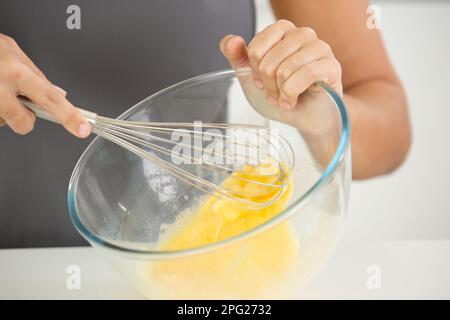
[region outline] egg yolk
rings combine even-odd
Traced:
[[[255,235],[204,253],[200,253],[157,263],[152,271],[155,278],[169,292],[171,297],[188,298],[194,290],[205,298],[222,298],[228,296],[235,298],[254,298],[277,284],[282,278],[287,276],[297,258],[299,250],[298,241],[289,222],[285,221]],[[177,230],[161,245],[160,249],[166,251],[194,248],[222,241],[246,232],[274,217],[285,208],[292,194],[293,188],[292,179],[287,175],[282,179],[286,184],[280,197],[268,206],[255,209],[234,200],[210,196],[186,224]],[[275,193],[279,193],[280,189],[258,184],[250,181],[269,182],[277,175],[277,168],[260,166],[246,166],[242,171],[234,173],[223,182],[222,186],[249,200],[263,202],[274,198]]]

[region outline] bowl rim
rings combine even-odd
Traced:
[[[323,82],[319,82],[318,84],[328,95],[334,102],[340,114],[341,122],[341,133],[337,149],[328,165],[322,174],[312,186],[300,197],[281,212],[260,225],[245,232],[221,241],[197,247],[179,250],[166,251],[144,250],[122,246],[101,238],[89,230],[82,222],[79,216],[76,201],[77,183],[80,176],[80,169],[93,151],[95,146],[101,140],[98,136],[91,142],[82,154],[76,164],[70,179],[68,189],[68,207],[71,220],[80,234],[93,246],[99,246],[126,254],[131,254],[150,259],[164,259],[182,257],[211,251],[218,248],[224,247],[251,237],[273,227],[293,215],[297,210],[307,203],[308,199],[325,185],[333,176],[343,163],[346,152],[350,146],[350,141],[351,125],[348,113],[343,100],[332,88]],[[209,80],[227,76],[246,71],[239,71],[231,69],[225,69],[223,70],[215,71],[190,78],[165,88],[151,95],[140,101],[120,115],[117,119],[122,119],[128,116],[143,103],[149,100],[154,99],[162,95],[171,90],[183,87],[193,83],[200,83]]]

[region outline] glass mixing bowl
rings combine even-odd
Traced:
[[[120,119],[143,121],[191,122],[195,121],[258,124],[276,128],[288,141],[294,150],[295,162],[292,172],[293,194],[285,210],[259,226],[226,240],[199,247],[175,251],[161,251],[160,240],[167,236],[168,227],[177,223],[179,216],[188,209],[198,205],[203,196],[200,191],[171,176],[153,164],[106,140],[97,138],[90,144],[76,165],[69,184],[68,201],[71,218],[76,228],[99,253],[106,257],[126,280],[147,298],[207,298],[294,298],[304,283],[324,262],[336,244],[345,215],[351,178],[350,125],[346,109],[340,97],[330,88],[322,83],[316,85],[301,96],[294,112],[282,111],[269,105],[263,91],[254,87],[249,70],[226,70],[196,77],[172,86],[145,99],[121,115]]]

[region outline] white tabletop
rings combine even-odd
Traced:
[[[359,298],[375,299],[384,298],[450,298],[450,239],[441,241],[404,241],[369,243],[361,243],[356,246],[340,245],[326,265],[304,288],[298,298],[322,298],[326,299]],[[30,298],[57,299],[142,299],[141,295],[128,286],[103,258],[90,247],[80,248],[18,249],[0,250],[0,299]],[[80,266],[81,275],[81,289],[68,289],[66,283],[69,276],[66,269],[72,265]]]

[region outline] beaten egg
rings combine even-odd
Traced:
[[[290,271],[294,266],[299,254],[299,243],[288,221],[283,222],[252,237],[242,239],[204,253],[198,253],[159,262],[149,271],[155,283],[158,283],[164,295],[173,298],[185,298],[194,290],[205,298],[223,297],[238,298],[255,298],[274,287],[283,278],[288,277]],[[257,209],[251,208],[234,200],[210,196],[197,211],[192,212],[186,216],[179,227],[175,228],[161,244],[160,249],[166,251],[189,249],[203,246],[228,239],[246,232],[262,224],[280,213],[286,206],[292,194],[293,188],[292,179],[286,174],[286,185],[280,197],[269,206]],[[266,174],[269,169],[258,166],[246,166],[243,171],[234,173],[223,182],[222,186],[240,193],[250,200],[263,202],[273,197],[273,192],[280,192],[276,189],[235,178],[241,177],[267,181],[267,175],[256,176],[264,169]]]

